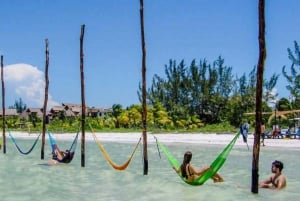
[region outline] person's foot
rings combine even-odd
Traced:
[[[212,178],[214,182],[215,183],[220,182],[224,182],[224,179],[221,177],[214,177]]]

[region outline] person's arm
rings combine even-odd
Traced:
[[[63,153],[57,150],[55,150],[55,152],[57,159],[62,160],[63,157]]]
[[[269,178],[259,183],[259,187],[262,188],[271,188],[271,185],[270,185],[272,181],[272,177]]]
[[[179,174],[180,172],[180,166],[177,170],[177,168],[173,166],[173,168],[175,171],[175,172]]]
[[[275,188],[279,190],[285,187],[286,186],[286,182],[285,177],[281,176],[278,180],[277,188]]]
[[[201,175],[205,172],[211,168],[208,166],[204,167],[199,170],[196,170],[191,164],[190,167],[190,171],[195,174],[197,175]]]

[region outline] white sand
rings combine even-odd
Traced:
[[[169,143],[187,143],[200,144],[223,145],[227,144],[234,138],[234,134],[181,134],[153,134],[158,138],[160,142]],[[96,133],[97,137],[100,141],[113,142],[136,142],[143,135],[140,133]],[[265,147],[291,147],[300,148],[300,139],[299,138],[295,139],[265,139]],[[64,134],[53,133],[56,140],[73,140],[76,135],[73,133],[62,133]],[[33,139],[37,137],[37,134],[30,134],[22,132],[11,132],[15,138],[29,139]],[[152,134],[149,132],[147,136],[147,143],[155,143],[155,140]],[[248,139],[248,143],[249,147],[253,147],[254,136],[249,134]],[[93,136],[90,132],[86,132],[85,137],[86,141],[93,141]],[[236,143],[237,146],[245,146],[245,144],[240,136]],[[46,134],[46,140],[48,140],[48,136]],[[80,141],[81,136],[80,134],[79,139]]]

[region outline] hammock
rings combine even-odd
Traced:
[[[61,163],[70,163],[72,160],[75,154],[76,147],[78,139],[79,134],[79,130],[77,133],[70,148],[66,150],[66,151],[63,155],[63,153],[59,148],[55,140],[50,131],[48,131],[48,135],[49,137],[50,143],[52,150],[53,159]]]
[[[7,129],[8,131],[8,133],[12,142],[13,142],[19,152],[24,155],[28,155],[33,150],[37,143],[41,134],[41,133],[38,135],[30,149],[27,151],[23,151],[18,144],[16,140],[11,133],[9,129]]]
[[[239,137],[239,131],[232,140],[223,150],[211,164],[210,167],[210,169],[200,176],[195,180],[192,182],[187,182],[185,178],[181,176],[181,173],[178,173],[178,174],[183,181],[188,184],[193,185],[202,185],[216,173],[217,173],[220,168],[222,167],[226,160],[238,137]],[[168,160],[171,165],[178,169],[180,168],[180,164],[173,155],[169,152],[165,146],[158,141],[156,137],[155,138],[157,143],[159,148],[160,148],[167,158]]]
[[[101,143],[98,139],[91,126],[92,125],[89,125],[91,129],[93,136],[93,137],[102,153],[104,157],[107,161],[114,169],[119,170],[125,170],[129,165],[141,141],[141,136],[135,147],[131,155],[127,161],[124,164],[118,165],[112,161],[109,155],[102,144]]]

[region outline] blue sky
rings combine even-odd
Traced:
[[[14,105],[15,100],[22,98],[28,107],[42,107],[44,95],[45,47],[45,38],[49,39],[50,56],[49,77],[50,81],[49,92],[49,106],[65,103],[81,103],[79,56],[79,41],[81,25],[85,23],[84,53],[85,89],[86,105],[97,107],[110,107],[117,102],[124,107],[138,103],[137,90],[142,78],[141,73],[141,45],[139,13],[139,0],[33,0],[29,1],[11,0],[2,0],[0,16],[0,54],[4,56],[4,72],[6,92],[6,106]],[[172,58],[179,62],[184,59],[188,66],[194,58],[198,62],[203,59],[207,59],[211,64],[219,55],[225,59],[225,65],[233,67],[233,73],[240,76],[244,73],[248,74],[258,62],[258,0],[191,0],[187,1],[171,0],[144,0],[145,30],[147,57],[147,84],[149,88],[154,73],[164,77],[164,67]],[[300,5],[299,0],[272,0],[265,3],[267,57],[265,65],[265,78],[270,78],[273,73],[280,74],[277,89],[280,98],[289,94],[285,87],[287,83],[281,73],[282,66],[290,66],[291,62],[288,58],[287,48],[293,48],[293,41],[299,41],[300,37],[299,15]]]

